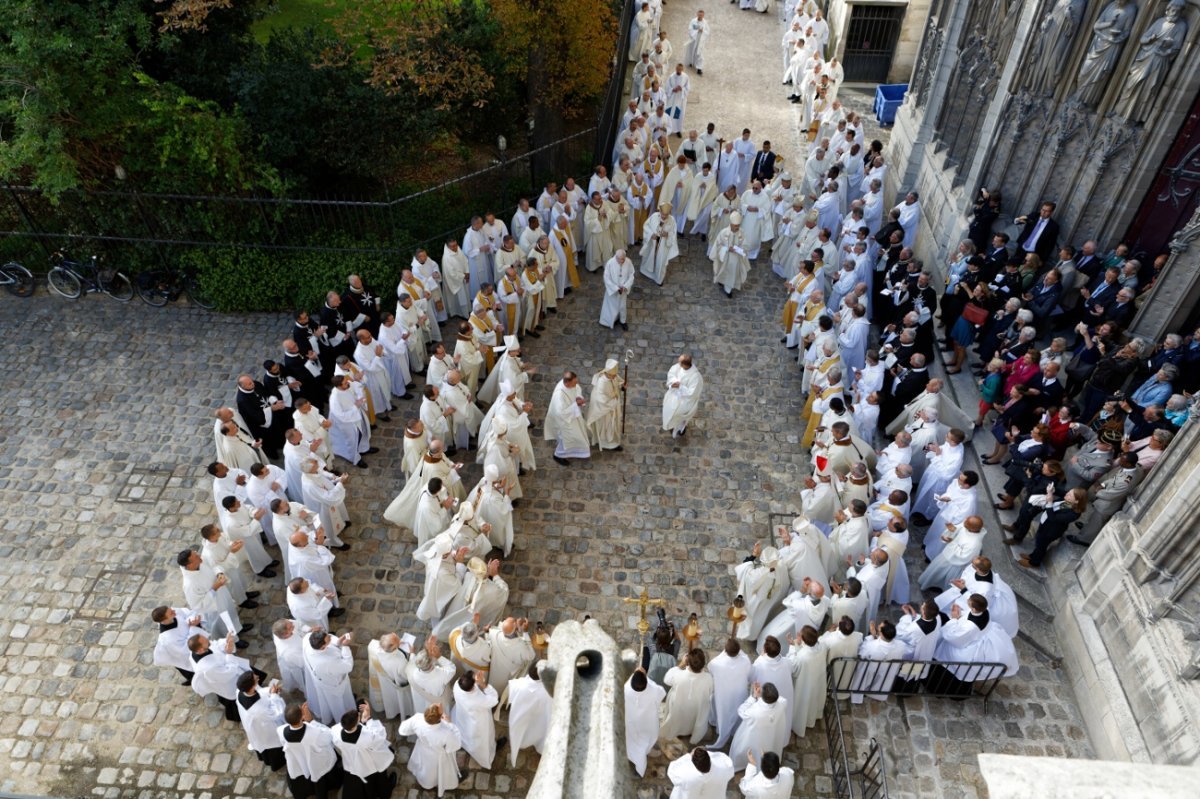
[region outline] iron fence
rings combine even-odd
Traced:
[[[9,251],[24,241],[27,249],[40,248],[45,255],[58,249],[84,246],[118,259],[127,268],[162,265],[186,249],[220,248],[409,256],[415,247],[439,245],[452,236],[462,236],[472,215],[492,211],[507,224],[522,196],[535,202],[546,181],[589,174],[595,126],[437,185],[399,197],[368,200],[340,197],[211,196],[116,190],[73,190],[50,196],[33,187],[6,185],[0,195],[0,235]],[[30,253],[6,252],[5,256],[36,262]]]
[[[599,115],[593,152],[597,163],[604,163],[611,168],[610,157],[613,151],[627,95],[626,86],[629,64],[628,53],[632,22],[637,8],[641,8],[639,0],[625,0],[618,13],[618,32],[616,49],[613,57],[609,82]]]

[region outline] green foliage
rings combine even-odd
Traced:
[[[358,274],[383,297],[386,304],[393,294],[402,266],[410,260],[399,255],[328,251],[272,251],[225,248],[186,251],[181,257],[181,265],[195,269],[203,286],[215,300],[220,311],[235,312],[272,311],[295,308],[320,309],[327,291],[344,289],[349,274]],[[330,247],[346,246],[349,242],[334,239],[323,244]]]

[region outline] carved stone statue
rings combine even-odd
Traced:
[[[1132,63],[1122,91],[1114,109],[1119,115],[1132,122],[1144,122],[1153,108],[1153,95],[1161,89],[1173,62],[1184,44],[1189,26],[1183,14],[1185,0],[1172,0],[1167,7],[1163,16],[1150,25],[1140,39],[1140,48]]]
[[[1028,87],[1034,93],[1053,94],[1059,76],[1070,54],[1071,47],[1087,4],[1087,0],[1055,0],[1053,7],[1043,19],[1035,37],[1030,60],[1031,69]]]
[[[1075,97],[1087,107],[1095,107],[1103,97],[1109,78],[1121,56],[1124,44],[1130,35],[1137,12],[1135,4],[1129,0],[1113,0],[1104,9],[1093,26],[1094,35],[1077,77]]]

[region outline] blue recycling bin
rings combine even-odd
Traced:
[[[884,126],[891,126],[894,122],[897,110],[901,104],[908,88],[908,84],[884,84],[877,86],[874,108],[874,112],[879,123]]]

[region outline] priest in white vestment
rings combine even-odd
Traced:
[[[904,201],[894,207],[892,211],[898,211],[900,216],[898,221],[904,232],[903,247],[910,248],[914,247],[916,234],[919,226],[921,209],[917,192],[911,190],[905,197]]]
[[[958,604],[951,607],[950,612],[951,620],[942,627],[940,639],[935,654],[936,660],[963,663],[946,669],[959,680],[968,681],[982,675],[969,664],[988,663],[1002,663],[1005,667],[1004,676],[1011,676],[1017,673],[1019,666],[1018,657],[1011,639],[1000,624],[990,619],[987,600],[981,594],[971,594],[967,603],[969,610],[964,613]]]
[[[415,713],[424,713],[430,706],[437,705],[449,709],[453,702],[452,685],[456,672],[454,664],[441,654],[441,648],[434,635],[426,639],[425,646],[411,657],[406,672],[410,687]]]
[[[668,765],[667,775],[673,786],[671,799],[707,799],[725,796],[728,783],[736,773],[730,756],[718,751],[711,751],[704,747],[697,746],[688,753],[683,754]]]
[[[463,747],[461,734],[441,705],[433,705],[404,721],[398,729],[398,734],[416,738],[408,763],[408,768],[422,788],[429,790],[436,789],[439,797],[458,787],[460,777],[456,762],[456,753]]]
[[[703,10],[699,10],[694,18],[689,22],[688,31],[688,43],[685,49],[685,62],[687,66],[694,67],[699,75],[703,75],[704,59],[705,50],[710,33],[710,27]]]
[[[793,679],[793,702],[791,729],[797,736],[803,736],[823,715],[827,691],[827,655],[818,633],[818,626],[804,625],[793,638],[788,653]]]
[[[345,527],[344,510],[346,495],[345,483],[347,475],[335,477],[321,468],[317,460],[310,458],[303,462],[302,467],[303,490],[308,506],[314,509],[319,515],[329,546],[344,550],[349,548],[340,539],[339,534]]]
[[[605,292],[599,319],[601,325],[611,329],[617,322],[627,331],[627,305],[628,295],[634,284],[635,273],[632,261],[627,256],[625,250],[620,249],[604,264],[604,282]]]
[[[304,671],[302,637],[311,631],[290,619],[280,619],[272,624],[272,636],[276,654],[276,661],[279,667],[282,686],[285,691],[304,691]]]
[[[964,457],[964,432],[956,428],[947,433],[945,443],[940,445],[930,444],[925,454],[927,464],[912,501],[912,512],[915,519],[918,514],[927,519],[936,514],[936,497],[944,495],[946,489],[960,474]]]
[[[506,581],[498,575],[501,561],[498,557],[486,563],[477,558],[471,558],[467,565],[467,573],[464,578],[461,590],[463,607],[447,615],[433,630],[439,637],[448,635],[449,631],[473,619],[478,615],[480,628],[493,625],[501,619],[508,600],[509,588]]]
[[[453,412],[449,418],[453,446],[458,449],[468,449],[471,439],[478,435],[484,415],[475,404],[474,396],[463,381],[462,374],[458,369],[451,369],[447,374],[439,392],[440,397]]]
[[[970,565],[964,568],[959,578],[949,582],[949,587],[935,599],[939,609],[947,613],[951,605],[958,604],[964,611],[968,610],[966,603],[970,595],[976,593],[983,595],[988,601],[988,611],[992,620],[1000,624],[1012,638],[1019,632],[1019,622],[1017,601],[1013,590],[1000,575],[994,572],[990,559],[981,555],[974,559]]]
[[[774,684],[778,690],[780,699],[791,710],[794,690],[791,662],[785,655],[781,641],[769,635],[762,643],[759,656],[755,659],[752,679],[754,683],[759,685]],[[790,717],[788,725],[790,729]]]
[[[260,686],[258,676],[252,671],[246,671],[239,676],[237,682],[238,691],[237,700],[238,713],[248,741],[248,748],[256,753],[259,759],[276,771],[285,765],[285,758],[277,729],[284,724],[285,703],[281,696],[282,686],[277,683],[269,686]]]
[[[591,383],[592,389],[587,406],[586,422],[591,442],[603,449],[621,450],[622,420],[623,416],[622,393],[625,389],[623,379],[618,372],[619,362],[614,358],[608,358],[603,370],[594,374]]]
[[[911,654],[907,643],[897,636],[897,630],[894,624],[885,620],[876,625],[872,623],[871,628],[872,634],[864,638],[859,650],[859,658],[866,661],[891,661],[907,659]],[[885,701],[902,668],[902,663],[893,663],[885,666],[872,663],[859,663],[853,679],[853,687],[865,692],[873,699]],[[857,705],[863,702],[863,693],[853,693],[850,700]]]
[[[184,597],[188,607],[203,618],[203,625],[214,637],[241,631],[242,625],[237,614],[238,607],[228,589],[229,578],[204,562],[199,552],[187,548],[175,558],[182,575]],[[222,614],[227,615],[235,629],[228,629]]]
[[[938,512],[932,521],[924,539],[925,557],[932,559],[939,555],[945,544],[943,538],[953,538],[952,530],[963,523],[965,519],[976,514],[978,501],[977,494],[978,474],[968,470],[959,474],[958,479],[950,483],[943,494],[936,497]]]
[[[219,461],[233,468],[246,471],[255,463],[265,463],[267,459],[261,448],[261,442],[252,438],[246,431],[232,422],[219,423],[216,438],[216,445]]]
[[[576,373],[567,370],[555,388],[546,415],[544,429],[544,440],[556,442],[553,459],[561,465],[569,465],[567,459],[585,459],[590,457],[590,443],[587,426],[584,420],[584,408],[586,404]]]
[[[744,774],[739,783],[739,788],[746,799],[790,799],[793,795],[795,780],[793,769],[781,766],[779,754],[774,752],[767,752],[759,763],[755,758],[751,757]]]
[[[711,721],[717,730],[717,739],[712,748],[723,748],[739,722],[738,709],[750,694],[753,670],[753,663],[735,638],[728,638],[725,643],[724,650],[710,662],[708,668],[713,678],[714,688]]]
[[[748,697],[739,708],[740,723],[734,735],[730,749],[730,755],[737,771],[746,767],[751,756],[759,762],[766,752],[780,753],[787,743],[791,730],[791,710],[786,701],[780,697],[778,687],[770,683],[763,685],[756,685],[752,696]]]
[[[755,180],[750,189],[741,195],[742,228],[746,258],[751,261],[757,258],[762,244],[770,241],[774,238],[773,204],[769,195],[764,191],[761,181]]]
[[[767,639],[772,638],[778,642],[781,655],[788,656],[790,643],[803,627],[810,626],[821,629],[830,604],[822,584],[806,577],[794,584],[796,588],[783,599],[783,610],[764,626],[758,638],[758,649],[764,651]]]
[[[469,260],[456,240],[452,238],[444,246],[441,261],[442,285],[442,295],[447,316],[455,316],[465,319],[470,316],[471,308],[470,298],[468,293],[470,274]]]
[[[503,348],[495,348],[498,356],[503,350],[503,357],[499,359],[497,367],[490,372],[484,384],[478,392],[477,399],[484,403],[493,403],[498,396],[506,397],[513,392],[519,400],[525,400],[525,388],[532,374],[536,373],[536,367],[526,365],[521,358],[521,350],[518,338],[514,335],[505,335]],[[510,387],[510,392],[500,392],[500,386],[506,382]]]
[[[640,272],[660,286],[664,283],[669,262],[679,255],[677,238],[676,223],[671,214],[672,204],[668,202],[662,202],[657,211],[648,218],[642,232],[643,238],[640,267]]]
[[[628,759],[632,762],[639,776],[644,776],[647,757],[657,742],[659,735],[659,708],[666,695],[663,687],[648,679],[644,670],[639,667],[624,685],[625,739]]]
[[[372,337],[368,330],[359,330],[356,334],[358,341],[354,354],[355,363],[364,371],[364,383],[371,396],[376,417],[382,421],[390,421],[389,414],[392,408],[391,399],[391,379],[385,362],[386,352],[384,345]]]
[[[969,516],[959,525],[947,528],[942,538],[950,538],[944,542],[944,547],[925,569],[920,578],[920,586],[922,590],[941,589],[960,574],[980,554],[986,534],[982,518],[978,516]]]
[[[719,284],[727,297],[732,297],[732,291],[741,289],[749,273],[750,267],[746,237],[741,229],[742,215],[736,212],[730,215],[728,226],[711,239],[709,255],[713,265],[713,282]]]
[[[523,618],[519,620],[510,616],[502,621],[500,625],[489,630],[485,637],[491,648],[491,662],[488,676],[490,684],[502,697],[511,680],[526,675],[536,656],[528,632],[528,620]]]
[[[531,745],[540,754],[551,724],[552,699],[541,680],[537,664],[531,664],[526,675],[511,680],[508,687],[508,695],[510,706],[508,721],[510,756],[510,766],[515,767],[520,750]]]
[[[370,441],[370,427],[366,411],[367,404],[365,398],[359,398],[352,389],[349,377],[344,375],[333,379],[334,390],[330,394],[329,406],[331,426],[330,436],[333,453],[355,466],[366,467],[360,456],[373,452]]]
[[[292,578],[302,577],[324,589],[335,607],[339,605],[331,568],[336,558],[329,549],[321,543],[325,540],[319,527],[313,539],[305,532],[299,531],[292,534],[286,553]]]
[[[839,662],[840,658],[856,658],[863,639],[863,633],[856,629],[856,624],[850,617],[834,615],[836,627],[822,634],[818,640],[825,650],[828,669],[831,673],[832,683],[839,699],[847,698],[847,691],[851,684],[854,672],[853,663]]]
[[[357,714],[349,713],[343,716],[340,723],[331,729],[332,743],[340,755],[344,773],[341,797],[358,796],[382,795],[390,793],[397,781],[397,773],[388,770],[396,759],[387,739],[387,731],[380,721],[370,718],[371,711],[369,706],[363,706]]]
[[[672,430],[672,437],[676,438],[686,432],[687,426],[698,410],[700,399],[703,389],[703,379],[698,370],[693,364],[692,356],[686,353],[680,355],[676,363],[669,369],[666,382],[667,389],[663,398],[662,430]]]
[[[329,629],[329,613],[334,609],[334,605],[327,592],[319,586],[302,577],[296,577],[287,584],[286,601],[289,613],[302,626],[309,629]]]
[[[186,607],[159,606],[152,611],[151,616],[152,620],[159,625],[159,633],[152,656],[154,665],[174,667],[185,678],[183,685],[190,685],[194,664],[190,657],[188,646],[189,639],[204,632],[201,626],[202,617]]]
[[[708,736],[710,714],[714,693],[713,675],[706,668],[706,658],[702,649],[693,649],[684,655],[677,667],[667,671],[663,681],[668,690],[666,713],[659,735],[666,738],[688,737],[694,746]]]
[[[744,599],[747,618],[738,626],[737,636],[740,640],[755,641],[766,622],[781,605],[789,587],[788,574],[775,548],[770,546],[763,548],[760,541],[754,547],[751,558],[735,567],[736,593]]]
[[[385,510],[383,514],[384,519],[403,528],[414,529],[421,493],[433,477],[439,478],[451,496],[461,501],[467,497],[459,473],[463,465],[454,462],[444,455],[441,441],[435,438],[430,441],[428,451],[424,454],[419,468],[409,479],[401,491]]]
[[[304,660],[306,671],[306,696],[314,716],[324,722],[332,723],[341,718],[344,713],[355,709],[354,695],[348,678],[353,668],[353,658],[349,646],[349,634],[336,638],[323,630],[311,633],[303,639]]]
[[[498,703],[499,699],[495,689],[486,683],[486,673],[466,670],[453,687],[455,701],[451,714],[451,720],[459,729],[462,739],[462,747],[476,764],[486,770],[490,769],[495,755],[496,741],[495,729],[491,711]]]

